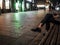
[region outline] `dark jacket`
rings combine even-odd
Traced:
[[[49,13],[47,14],[46,15],[42,21],[40,22],[44,24],[50,22],[54,20],[53,16],[54,15]]]

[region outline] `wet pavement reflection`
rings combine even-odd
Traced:
[[[8,13],[8,14],[3,14],[0,16],[0,34],[2,34],[2,35],[8,35],[8,36],[12,36],[12,37],[19,37],[20,36],[20,34],[22,34],[26,32],[25,30],[27,30],[28,31],[29,29],[38,24],[37,23],[39,23],[41,19],[40,18],[44,17],[44,15],[43,14],[45,14],[45,12],[42,9],[41,12],[38,11],[31,11],[31,12]],[[41,12],[42,12],[42,13]],[[41,13],[41,14],[40,13]],[[40,17],[39,17],[40,16]]]
[[[12,39],[13,41],[17,39],[13,39],[13,38],[18,38],[23,35],[22,34],[26,33],[27,32],[30,31],[31,28],[33,28],[37,26],[37,24],[39,24],[40,22],[43,18],[45,16],[46,13],[46,11],[43,10],[40,10],[40,11],[19,12],[19,13],[6,13],[6,14],[2,14],[2,15],[0,15],[0,40],[2,40],[1,37],[3,37],[3,40],[6,40],[7,35],[9,38],[7,38],[7,41],[8,39]],[[2,34],[3,36],[1,36]],[[3,43],[4,41],[2,41]],[[6,36],[6,37],[5,36]],[[5,38],[5,39],[4,39]]]

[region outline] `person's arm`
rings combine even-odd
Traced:
[[[38,27],[41,28],[43,23],[40,23]]]
[[[58,15],[52,17],[57,18],[60,16]]]
[[[46,15],[43,20],[42,20],[38,26],[40,28],[44,25],[49,18],[49,15]]]
[[[45,24],[46,20],[47,19],[43,19],[38,26],[40,28]]]

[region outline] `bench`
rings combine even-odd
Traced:
[[[12,45],[53,45],[60,44],[60,43],[57,42],[59,42],[59,38],[60,36],[58,36],[58,31],[59,29],[57,25],[52,25],[50,29],[45,35],[44,37],[41,31],[41,33],[37,32],[27,31],[29,32],[25,33],[15,41]],[[57,40],[57,38],[58,38],[58,39]]]
[[[54,28],[49,31],[44,38],[40,41],[39,45],[56,45],[57,40],[58,36],[58,31],[59,29],[57,25],[53,26]]]

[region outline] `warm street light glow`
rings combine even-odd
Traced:
[[[37,5],[38,9],[40,7],[45,7],[45,5]]]
[[[41,7],[49,8],[49,5],[37,5],[38,8]]]
[[[49,5],[44,6],[47,8],[49,8]]]

